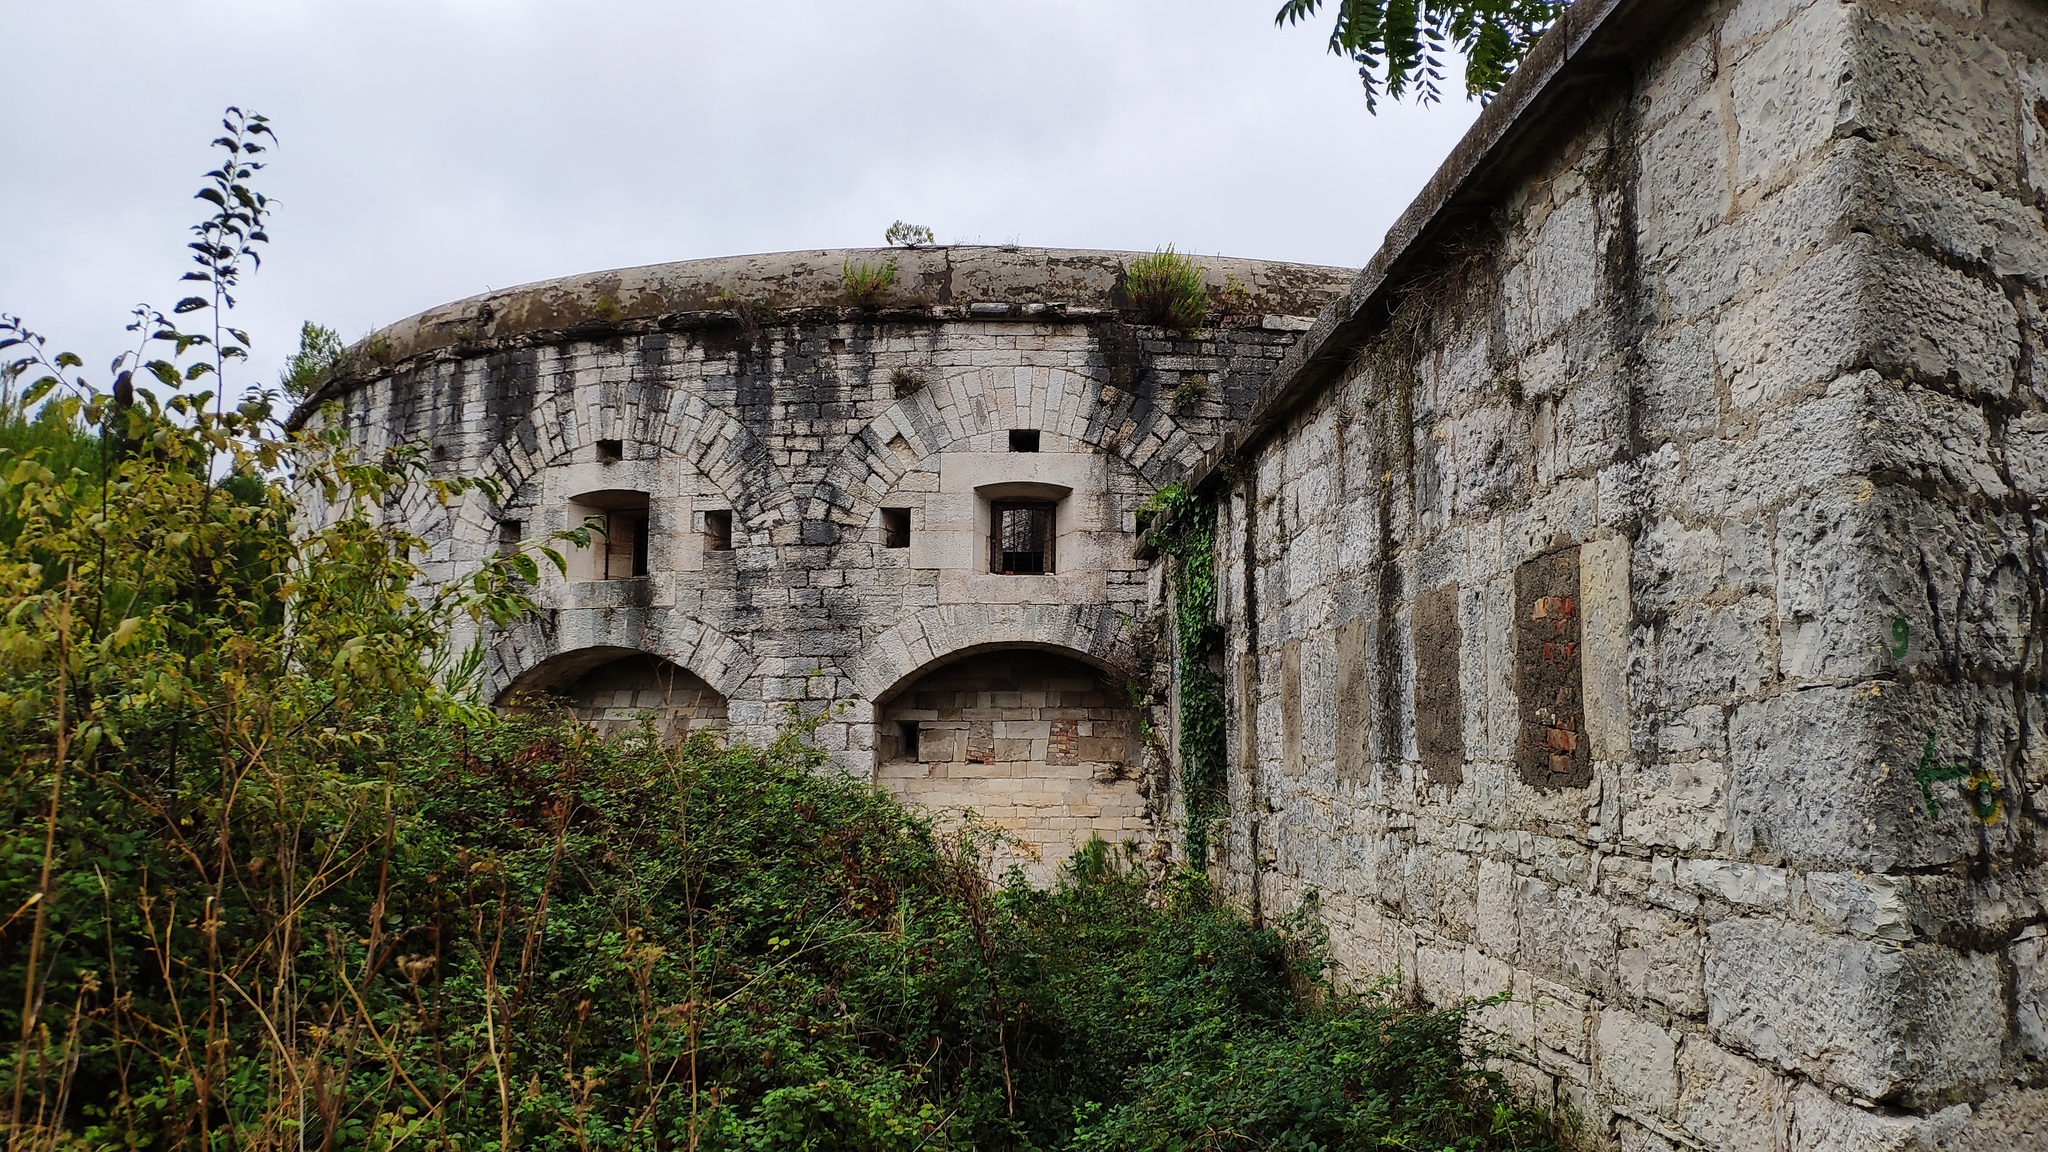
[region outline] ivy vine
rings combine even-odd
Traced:
[[[1221,671],[1225,646],[1225,631],[1218,622],[1215,544],[1216,511],[1213,499],[1196,495],[1180,483],[1161,489],[1146,506],[1155,526],[1147,540],[1166,559],[1175,615],[1175,673],[1179,694],[1178,743],[1186,820],[1186,858],[1191,867],[1202,868],[1207,864],[1210,826],[1226,812],[1226,722]]]

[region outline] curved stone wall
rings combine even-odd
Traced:
[[[1128,718],[1065,715],[1040,701],[1031,716],[962,719],[1017,725],[1001,782],[978,781],[971,799],[888,770],[897,735],[877,746],[874,700],[902,700],[909,685],[1021,653],[1018,674],[1044,681],[1048,660],[1095,677],[1082,712],[1128,702],[1123,685],[1147,661],[1129,627],[1149,598],[1147,565],[1134,557],[1137,511],[1157,488],[1187,473],[1240,414],[1312,317],[1350,283],[1348,270],[1201,258],[1213,302],[1212,327],[1186,334],[1145,325],[1122,288],[1127,255],[991,247],[750,256],[609,272],[498,292],[432,310],[380,331],[352,350],[353,372],[328,384],[300,419],[340,419],[363,448],[429,442],[436,469],[495,480],[504,496],[445,508],[424,499],[393,510],[433,545],[433,578],[452,579],[492,554],[599,518],[608,535],[535,590],[543,609],[511,630],[489,636],[488,692],[545,687],[606,724],[627,723],[643,697],[662,724],[720,722],[759,741],[793,713],[826,714],[815,737],[839,764],[945,806],[971,804],[1050,856],[1094,831],[1117,840],[1135,835],[1141,776],[1159,769],[1139,747],[1082,768],[1079,751],[1022,746],[1042,727],[1088,724],[1091,756]],[[683,671],[691,690],[686,717],[650,683],[583,684],[621,656],[644,653]],[[1003,524],[1043,527],[1011,561],[1049,571],[1005,575],[990,549]],[[895,282],[866,306],[845,298],[845,270],[895,263]]]

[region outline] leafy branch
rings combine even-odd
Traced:
[[[1526,54],[1566,6],[1566,0],[1335,0],[1328,51],[1357,63],[1369,110],[1376,112],[1380,95],[1397,100],[1412,93],[1424,106],[1440,101],[1446,61],[1455,52],[1466,56],[1464,81],[1467,97],[1484,99],[1498,92]],[[1275,16],[1276,27],[1309,21],[1324,7],[1323,0],[1286,0]]]

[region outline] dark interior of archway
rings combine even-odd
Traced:
[[[600,665],[567,682],[549,687],[539,694],[541,700],[567,707],[575,718],[606,733],[633,731],[649,720],[664,739],[677,739],[698,728],[724,728],[727,722],[727,702],[723,696],[691,672],[651,654],[634,653]],[[534,707],[537,702],[531,692],[512,702],[512,707]]]

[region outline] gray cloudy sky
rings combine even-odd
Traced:
[[[929,224],[943,241],[1190,251],[1360,266],[1478,111],[1468,102],[1367,113],[1349,65],[1322,53],[1322,28],[1273,29],[1271,0],[339,0],[0,0],[0,221],[0,304],[99,366],[120,346],[125,309],[137,302],[171,303],[219,109],[232,102],[270,115],[283,142],[262,182],[278,203],[263,271],[244,288],[241,318],[259,341],[255,370],[268,380],[308,317],[355,336],[421,309],[486,289],[596,269],[747,252],[876,244],[894,218]]]

